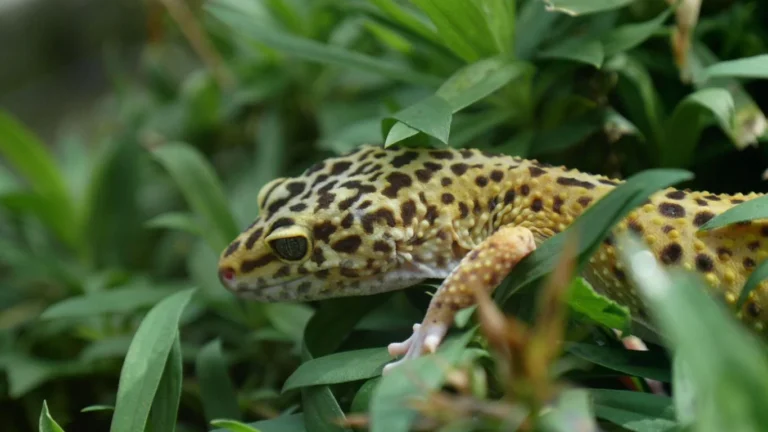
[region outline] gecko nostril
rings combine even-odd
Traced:
[[[224,268],[220,268],[219,273],[220,280],[225,283],[230,283],[234,280],[235,274],[235,270],[231,267],[222,267]]]

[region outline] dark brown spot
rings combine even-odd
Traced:
[[[755,302],[753,301],[748,303],[746,309],[749,315],[753,318],[757,318],[759,317],[761,313],[761,309],[759,305]]]
[[[401,215],[403,222],[406,226],[411,224],[416,214],[416,203],[412,200],[408,200],[401,205]]]
[[[716,251],[717,251],[718,255],[722,257],[728,256],[732,256],[733,254],[733,252],[729,249],[725,247],[718,247]]]
[[[586,208],[592,201],[593,200],[592,197],[587,196],[583,196],[579,198],[578,197],[577,201],[580,205]]]
[[[364,174],[366,169],[373,164],[371,163],[373,162],[368,162],[361,164],[359,167],[349,174],[349,176],[356,176],[362,174]]]
[[[433,173],[430,171],[426,169],[419,169],[414,172],[414,173],[419,181],[423,183],[428,183],[431,178]]]
[[[374,174],[369,177],[368,181],[373,182],[377,181],[377,180],[383,173],[383,171],[372,173]]]
[[[614,244],[614,238],[613,234],[608,234],[603,241],[603,243],[609,246],[615,245]]]
[[[472,261],[476,259],[479,255],[479,251],[478,250],[474,250],[468,254],[468,260]]]
[[[427,169],[434,172],[438,171],[444,167],[440,164],[439,164],[432,162],[426,162],[422,165]]]
[[[314,226],[313,231],[313,235],[315,239],[320,241],[327,242],[329,241],[330,237],[338,228],[332,223],[327,221],[320,224]]]
[[[607,185],[615,186],[619,184],[619,183],[613,180],[607,179],[599,179],[598,182]]]
[[[331,193],[324,193],[319,196],[317,205],[315,211],[318,211],[324,209],[328,209],[335,200],[335,194]]]
[[[542,200],[539,198],[535,198],[532,203],[531,205],[531,209],[535,212],[538,212],[542,210],[543,206]]]
[[[246,260],[242,262],[240,269],[241,273],[248,273],[254,270],[254,269],[262,267],[276,260],[276,256],[269,254],[258,259],[252,260]]]
[[[755,251],[759,249],[760,247],[760,242],[758,241],[754,241],[749,243],[748,242],[747,246],[750,251]]]
[[[498,204],[498,197],[494,197],[489,200],[488,205],[489,212],[493,212],[494,211]],[[495,214],[494,217],[496,216]]]
[[[505,205],[508,205],[514,202],[516,194],[514,190],[510,190],[505,193],[503,201]]]
[[[355,278],[359,277],[358,271],[352,268],[342,267],[340,269],[340,274],[345,277],[350,278]]]
[[[321,279],[326,279],[330,273],[329,270],[326,269],[315,272],[314,275],[315,277]]]
[[[355,253],[362,243],[360,236],[356,235],[351,235],[340,239],[332,244],[330,245],[335,251],[350,254]]]
[[[756,263],[754,260],[748,257],[743,260],[743,264],[745,268],[750,269],[755,267]]]
[[[474,214],[479,215],[483,213],[483,209],[480,203],[476,198],[474,201],[473,199],[473,212]]]
[[[629,229],[638,234],[642,234],[644,230],[642,226],[635,220],[631,221],[630,221],[628,225]]]
[[[700,206],[708,206],[708,202],[702,199],[698,198],[694,201]]]
[[[341,161],[334,164],[333,163],[330,173],[332,175],[339,175],[348,169],[352,164],[351,162],[347,161]]]
[[[696,214],[694,218],[693,222],[695,226],[699,227],[703,225],[713,218],[715,215],[712,213],[708,211],[701,211]]]
[[[467,159],[472,157],[474,153],[472,150],[468,149],[464,149],[460,150],[460,152],[463,157],[463,158]]]
[[[246,241],[245,245],[247,249],[251,249],[254,245],[261,237],[263,233],[263,229],[259,228],[251,233],[246,240]]]
[[[686,193],[684,191],[680,190],[674,190],[676,191],[671,191],[666,194],[666,197],[671,199],[680,200],[685,198],[686,197]]]
[[[320,170],[324,168],[325,164],[324,162],[318,162],[310,167],[306,172],[305,175],[309,175]]]
[[[587,189],[591,189],[595,188],[595,185],[589,182],[567,177],[558,177],[556,182],[561,185],[568,186],[581,187]]]
[[[382,194],[390,198],[396,198],[397,194],[400,189],[408,187],[412,185],[412,179],[407,175],[403,173],[398,172],[394,172],[389,174],[386,178],[389,184],[382,192]]]
[[[523,196],[527,196],[530,192],[530,188],[529,185],[525,184],[524,184],[520,187],[520,191]]]
[[[297,289],[299,294],[306,294],[308,293],[310,289],[312,284],[308,281],[304,281],[299,285]]]
[[[305,210],[307,207],[307,205],[303,203],[297,203],[299,204],[295,204],[289,207],[289,211],[290,210],[294,212],[299,212]]]
[[[326,174],[319,174],[312,183],[310,187],[310,189],[314,188],[319,184],[328,179],[329,176]]]
[[[553,211],[558,214],[562,213],[561,212],[561,208],[564,203],[564,200],[559,197],[555,197],[553,201]]]
[[[354,217],[352,213],[348,213],[343,220],[342,219],[341,225],[343,228],[348,229],[352,226],[354,221]]]
[[[760,230],[761,236],[766,237],[768,237],[768,225],[762,225]]]
[[[705,254],[698,254],[695,259],[696,267],[699,271],[704,272],[708,272],[712,271],[714,267],[714,263],[711,257]]]
[[[443,177],[441,180],[441,185],[444,187],[450,186],[453,182],[450,178],[446,177]]]
[[[430,225],[434,224],[434,223],[437,218],[439,214],[437,206],[435,206],[431,205],[427,207],[427,211],[425,215],[425,220],[427,220]]]
[[[228,257],[229,256],[237,250],[240,245],[240,241],[236,240],[231,243],[227,248],[224,253],[224,257]]]
[[[453,195],[450,193],[443,193],[441,196],[441,200],[443,204],[449,204],[453,203],[455,199]]]
[[[294,220],[290,218],[281,218],[279,219],[273,223],[269,231],[270,234],[279,228],[291,226],[295,224]]]
[[[720,199],[718,196],[710,194],[711,195],[704,196],[705,199],[712,201],[720,201]]]
[[[476,176],[475,182],[479,187],[483,187],[487,186],[489,182],[487,177],[483,176],[478,176],[477,178]]]
[[[744,200],[740,199],[732,199],[730,200],[732,204],[740,204],[744,202]]]
[[[322,187],[318,189],[318,193],[322,194],[330,192],[335,186],[337,182],[337,180],[331,180],[326,184]]]
[[[407,151],[402,154],[393,158],[390,164],[395,168],[400,168],[412,162],[418,158],[419,153],[412,151]]]
[[[325,260],[324,255],[321,249],[322,248],[315,248],[312,255],[311,260],[317,264],[317,265],[321,265]]]
[[[378,240],[374,242],[373,246],[373,250],[377,252],[382,252],[387,254],[391,252],[392,250],[391,246],[386,242],[384,241]]]
[[[666,217],[673,218],[680,218],[685,217],[686,213],[684,208],[680,205],[675,203],[664,202],[659,205],[658,209],[660,214]]]
[[[670,225],[665,225],[662,229],[663,233],[667,234],[668,233],[673,230],[674,230],[674,227]]]
[[[443,230],[439,230],[437,234],[437,237],[441,240],[445,241],[448,237],[448,234]]]
[[[418,195],[421,202],[422,203],[426,205],[428,204],[428,202],[426,198],[426,196],[424,192],[419,192],[419,194]]]
[[[385,221],[389,227],[395,227],[395,221],[393,212],[391,210],[382,208],[375,211],[367,214],[362,217],[362,224],[364,229],[368,234],[372,234],[374,230],[374,224],[378,222],[381,218]]]
[[[357,207],[360,211],[361,210],[368,208],[372,203],[372,201],[370,200],[365,200]]]
[[[469,167],[467,164],[463,163],[457,163],[450,166],[451,171],[455,174],[459,176],[465,174]]]
[[[665,264],[674,264],[680,261],[683,251],[681,245],[677,243],[671,243],[662,250],[660,255],[661,261]]]
[[[431,151],[429,152],[430,156],[431,156],[436,159],[446,160],[450,160],[454,157],[452,152],[444,150],[437,150],[435,151]]]
[[[495,170],[491,172],[490,177],[491,180],[497,183],[501,182],[503,179],[504,175],[503,171],[499,170]]]
[[[290,271],[290,266],[288,265],[284,265],[274,273],[273,277],[275,278],[279,278],[289,276],[291,272]]]
[[[463,202],[459,202],[458,207],[459,205],[460,212],[460,216],[462,219],[467,217],[469,214],[469,209],[467,205]]]
[[[626,281],[626,275],[624,271],[614,266],[613,271],[614,274],[619,281]]]
[[[540,176],[546,173],[546,171],[545,170],[535,166],[530,166],[529,169],[530,176],[535,178],[536,177]]]

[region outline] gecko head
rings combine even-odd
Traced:
[[[275,179],[264,186],[258,194],[259,216],[252,224],[236,237],[220,255],[218,266],[221,283],[238,296],[264,301],[307,301],[346,295],[365,294],[407,286],[420,280],[412,269],[404,269],[397,257],[395,243],[397,228],[392,226],[393,217],[383,209],[386,204],[373,183],[364,181],[360,177],[340,174],[341,166],[348,173],[355,173],[354,158],[349,155],[327,160],[309,169],[298,177]],[[382,218],[371,218],[370,214],[378,214]],[[360,204],[369,201],[363,210]]]

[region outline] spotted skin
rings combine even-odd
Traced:
[[[622,181],[503,155],[488,154],[475,150],[386,148],[363,146],[349,154],[322,161],[295,178],[278,178],[265,185],[257,195],[261,215],[221,253],[218,272],[225,287],[242,297],[265,301],[311,301],[335,297],[365,295],[402,289],[429,278],[446,279],[467,256],[503,227],[517,227],[531,232],[535,246],[569,226],[582,213]],[[671,189],[659,191],[615,227],[614,234],[631,230],[641,236],[663,265],[688,269],[700,273],[710,286],[713,294],[733,306],[749,274],[768,256],[768,220],[736,224],[710,231],[697,231],[702,224],[736,204],[761,196],[755,193],[730,195]],[[629,308],[634,318],[648,327],[645,310],[617,258],[611,235],[591,258],[584,275],[596,289]],[[737,316],[754,329],[762,333],[767,317],[768,290],[765,282],[755,289]],[[445,288],[434,297],[430,309],[440,302],[456,296]],[[453,302],[462,307],[472,302],[465,298]],[[287,260],[280,250],[296,255]]]

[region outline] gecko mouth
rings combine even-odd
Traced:
[[[252,281],[248,282],[244,281],[234,282],[227,285],[228,288],[239,296],[246,298],[261,299],[269,299],[283,296],[298,289],[301,284],[308,280],[311,275],[305,275],[297,278],[285,281],[269,283],[265,283],[265,281],[261,280]]]

